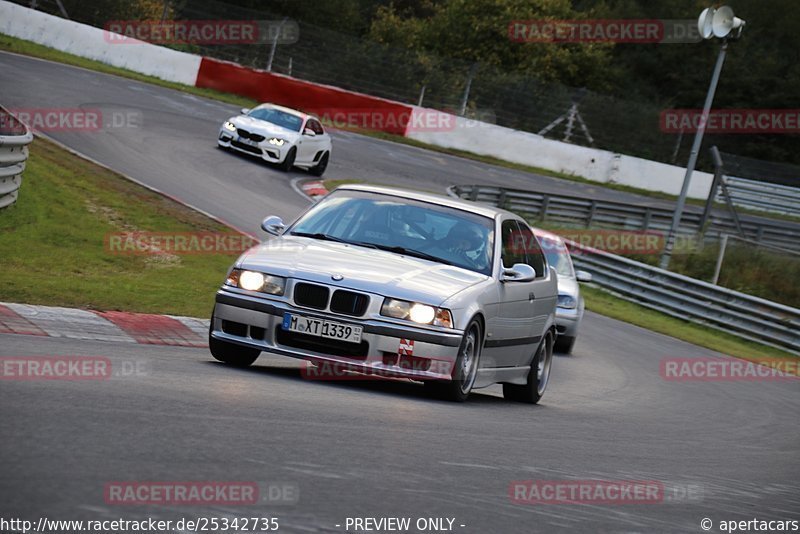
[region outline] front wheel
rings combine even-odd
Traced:
[[[220,340],[214,338],[209,336],[209,348],[211,353],[214,358],[220,361],[236,367],[246,367],[252,364],[261,355],[259,350]]]
[[[446,382],[438,381],[431,381],[425,382],[425,386],[431,390],[435,395],[445,399],[461,403],[467,399],[476,379],[480,358],[482,342],[482,329],[480,323],[473,318],[465,331],[454,367],[451,374],[451,380]]]
[[[537,404],[544,395],[549,379],[553,356],[553,339],[552,334],[548,332],[538,347],[532,362],[525,385],[503,384],[503,396],[508,400],[532,404]]]
[[[329,154],[326,152],[321,158],[318,164],[310,170],[311,174],[318,176],[322,176],[326,169],[328,165],[329,159]]]
[[[292,147],[287,154],[284,160],[280,165],[280,169],[285,172],[289,172],[293,168],[296,157],[296,148]]]
[[[571,354],[576,338],[575,336],[559,336],[556,341],[553,349],[557,352],[565,354]]]

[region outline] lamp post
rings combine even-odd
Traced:
[[[681,190],[659,265],[663,269],[668,269],[676,235],[679,228],[692,175],[695,168],[712,103],[726,54],[729,38],[740,36],[745,24],[743,20],[735,17],[731,8],[727,6],[723,6],[718,9],[708,8],[703,11],[698,20],[698,28],[704,39],[709,39],[713,36],[724,39],[717,59],[701,117],[695,136]]]

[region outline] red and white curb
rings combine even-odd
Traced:
[[[0,334],[17,334],[56,337],[75,339],[161,345],[193,347],[207,347],[209,320],[178,316],[110,311],[106,312],[67,308],[9,303],[0,303]]]
[[[300,187],[303,193],[310,198],[315,201],[328,194],[328,190],[327,189],[322,181],[315,180],[313,181],[307,181],[300,184]]]

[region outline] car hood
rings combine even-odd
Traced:
[[[283,236],[265,242],[251,249],[240,258],[238,263],[242,268],[256,270],[266,273],[311,281],[369,292],[391,297],[434,305],[439,305],[448,298],[465,289],[480,282],[487,280],[487,276],[461,268],[369,248],[301,237]],[[342,281],[334,281],[331,275],[342,275]]]
[[[238,128],[242,128],[254,133],[258,133],[267,137],[280,137],[291,141],[298,137],[300,133],[275,124],[262,120],[243,115],[239,115],[228,120]]]

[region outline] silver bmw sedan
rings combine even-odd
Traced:
[[[517,214],[447,197],[382,187],[350,185],[339,187],[287,226],[277,217],[267,217],[261,227],[274,237],[245,252],[233,265],[217,295],[210,328],[210,351],[216,359],[237,366],[249,366],[264,351],[307,360],[316,366],[335,365],[359,375],[398,377],[421,381],[437,395],[456,401],[465,401],[471,390],[501,382],[505,398],[537,404],[547,388],[556,333],[555,320],[558,281],[530,227]]]

